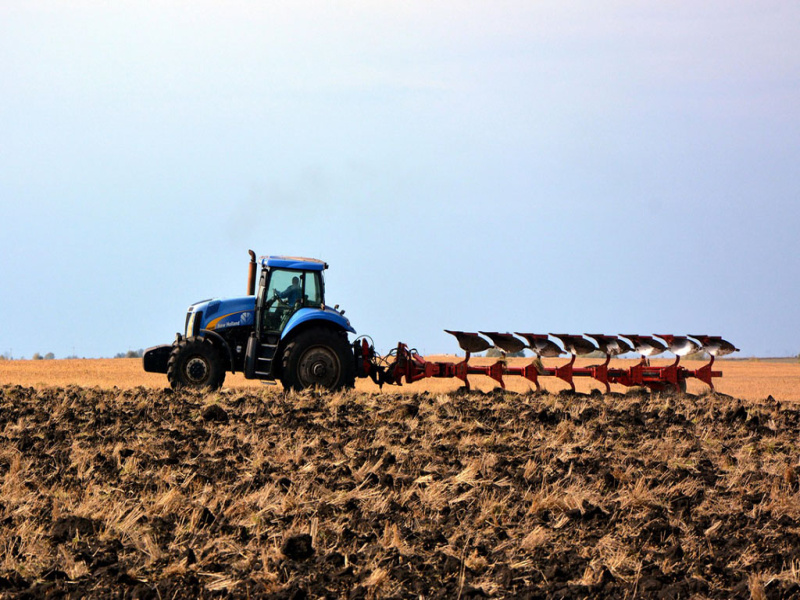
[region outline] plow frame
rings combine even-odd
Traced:
[[[612,383],[628,387],[646,387],[655,392],[671,390],[678,392],[685,391],[686,380],[694,378],[704,383],[714,390],[713,379],[723,376],[721,371],[713,370],[714,356],[704,366],[693,370],[680,366],[680,356],[676,357],[673,363],[663,366],[651,366],[646,358],[627,368],[610,367],[611,356],[607,355],[602,363],[581,367],[575,367],[577,356],[573,353],[565,364],[545,368],[537,356],[529,364],[509,366],[504,355],[489,365],[470,364],[471,352],[466,351],[464,359],[456,362],[427,360],[401,341],[387,358],[379,358],[365,339],[355,353],[362,358],[358,369],[359,376],[370,377],[380,386],[385,384],[398,385],[414,383],[427,378],[448,378],[462,380],[465,391],[471,390],[469,375],[481,375],[489,377],[502,389],[506,389],[505,376],[520,376],[534,385],[536,393],[541,391],[541,377],[555,377],[568,384],[572,392],[576,391],[575,378],[587,377],[596,381],[604,387],[606,393],[610,393]]]

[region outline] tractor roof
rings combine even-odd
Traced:
[[[282,256],[261,256],[261,264],[265,267],[316,271],[320,271],[328,268],[328,264],[320,260],[310,258]]]

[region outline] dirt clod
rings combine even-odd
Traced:
[[[306,534],[300,534],[289,537],[285,540],[280,550],[287,558],[300,561],[305,560],[313,556],[315,551],[312,545],[312,539],[310,535]]]
[[[51,530],[51,538],[56,543],[60,543],[68,541],[78,536],[86,537],[94,534],[99,528],[99,524],[95,521],[86,517],[74,516],[67,516],[59,519],[53,523]]]
[[[226,410],[217,404],[212,404],[203,410],[202,416],[205,421],[224,423],[228,421],[228,414]]]

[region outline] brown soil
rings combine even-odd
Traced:
[[[0,598],[665,598],[795,598],[800,596],[800,496],[798,492],[800,412],[796,404],[742,402],[722,395],[668,397],[543,394],[287,394],[269,389],[230,389],[207,395],[143,388],[0,387]]]

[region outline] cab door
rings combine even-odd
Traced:
[[[275,268],[262,271],[256,303],[257,310],[255,328],[248,342],[245,361],[245,376],[249,378],[272,379],[272,366],[280,341],[282,332],[294,312],[305,306],[319,306],[321,299],[321,289],[315,273],[303,271]],[[295,278],[298,280],[292,293],[289,292]]]
[[[294,312],[305,305],[305,286],[308,273],[303,271],[280,269],[272,269],[266,286],[263,306],[261,335],[269,337],[275,334],[279,337],[289,319]]]

